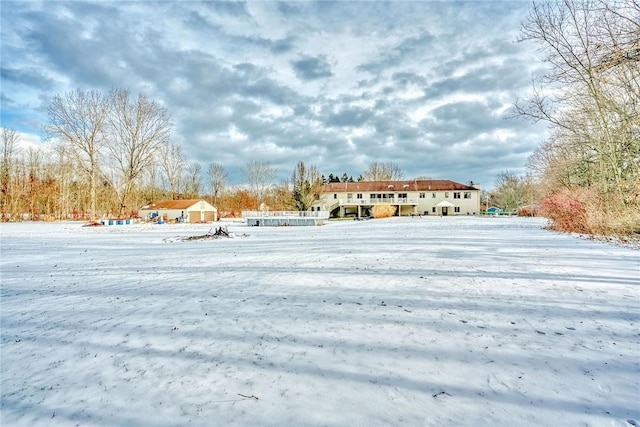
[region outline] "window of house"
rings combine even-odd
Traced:
[[[455,213],[459,213],[460,211],[460,207],[456,206],[455,208],[454,206],[454,211]]]
[[[357,199],[362,199],[363,197],[362,193],[357,193]]]
[[[352,199],[352,193],[347,193],[347,199]]]
[[[401,198],[406,199],[407,197],[407,193],[399,193],[398,196],[398,198]]]
[[[447,192],[445,192],[445,198],[448,198],[449,197],[449,193]]]
[[[434,193],[436,192],[432,193],[432,198],[436,198],[436,193]]]
[[[389,199],[393,199],[394,198],[394,194],[393,193],[389,193],[388,196]]]
[[[337,199],[337,194],[334,193],[334,199]]]
[[[464,198],[467,199],[471,199],[471,192],[464,192]]]
[[[419,198],[425,198],[425,193],[419,193]]]
[[[461,197],[461,193],[459,192],[454,192],[453,195],[454,199],[460,199]]]

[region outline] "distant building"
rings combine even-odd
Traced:
[[[502,209],[498,207],[494,206],[490,206],[492,207],[487,208],[485,212],[490,215],[498,215],[502,213]]]
[[[217,209],[203,199],[189,199],[187,200],[170,200],[154,201],[140,208],[138,214],[142,218],[146,220],[157,220],[161,217],[163,221],[174,222],[185,222],[192,223],[217,221]]]
[[[357,217],[370,216],[373,206],[380,205],[387,205],[396,206],[396,216],[425,215],[471,215],[480,213],[480,187],[474,184],[466,185],[447,180],[408,180],[406,181],[382,181],[330,183],[323,185],[319,199],[312,207],[312,210],[326,210],[334,217],[341,217],[352,216]]]

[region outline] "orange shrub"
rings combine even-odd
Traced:
[[[374,218],[386,218],[394,216],[394,215],[396,211],[396,207],[395,206],[385,205],[375,205],[371,210]]]
[[[640,214],[636,205],[626,206],[612,194],[599,194],[595,189],[574,187],[563,189],[543,199],[540,204],[540,213],[552,221],[551,228],[560,231],[582,233],[592,235],[606,235],[637,236],[640,232]]]
[[[583,233],[587,232],[586,225],[587,209],[584,202],[584,190],[577,188],[569,189],[565,188],[543,199],[539,205],[541,213],[552,221],[551,228],[561,231]]]

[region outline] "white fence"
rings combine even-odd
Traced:
[[[322,225],[329,217],[329,211],[243,211],[242,216],[247,222],[248,226],[303,226]]]
[[[329,219],[329,211],[242,211],[242,218],[267,218],[271,217],[294,218],[306,218]]]

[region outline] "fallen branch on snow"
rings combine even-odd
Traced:
[[[445,391],[442,391],[438,393],[432,395],[433,398],[435,398],[441,395],[451,396],[451,394],[449,394],[449,393]]]
[[[210,239],[227,238],[232,238],[236,237],[234,233],[230,233],[226,227],[218,227],[213,233],[211,228],[207,233],[202,235],[190,236],[186,237],[168,238],[163,239],[164,242],[172,243],[176,241],[193,241]],[[246,238],[246,234],[241,236]]]
[[[218,227],[214,233],[211,232],[211,228],[205,235],[200,235],[187,237],[182,239],[184,241],[198,240],[205,239],[225,237],[233,237],[233,235],[229,233],[227,227]]]
[[[237,394],[240,396],[248,399],[252,399],[259,400],[259,398],[252,394],[251,396],[246,395],[239,393]]]

